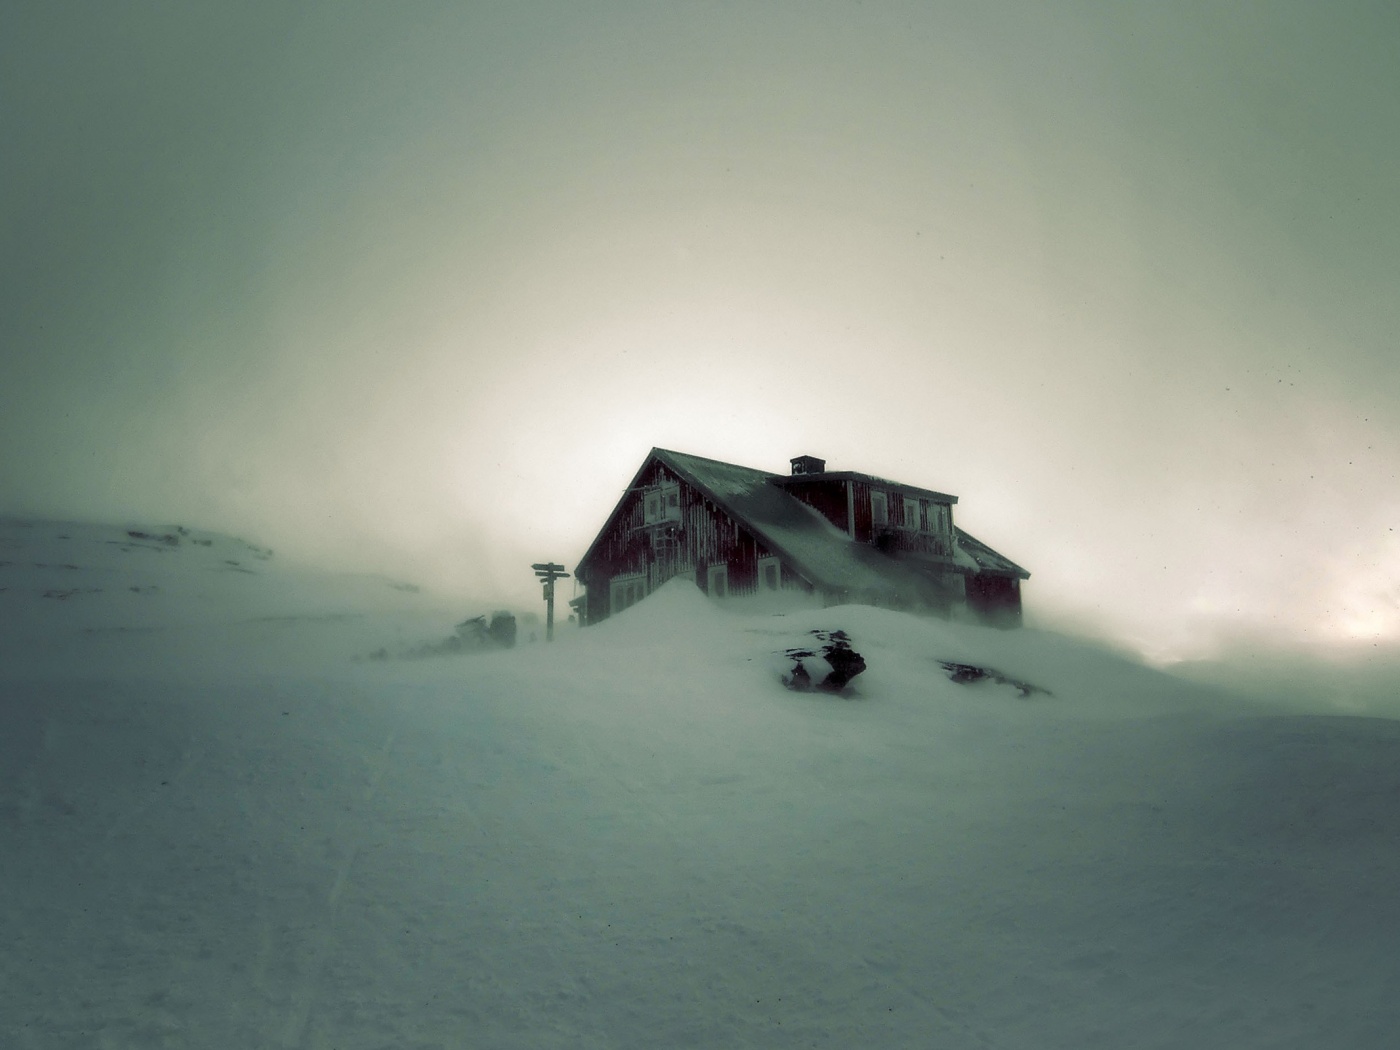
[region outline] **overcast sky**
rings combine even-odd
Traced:
[[[1102,629],[1158,658],[1195,654],[1234,636],[1368,646],[1400,631],[1400,16],[1394,1],[1108,2],[368,3],[8,3],[0,7],[0,511],[195,523],[498,597],[537,598],[529,561],[578,558],[652,444],[785,472],[794,454],[959,494],[958,522],[1032,571],[1025,598],[1035,618]]]

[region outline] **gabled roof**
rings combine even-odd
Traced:
[[[783,484],[788,476],[654,447],[629,486],[634,488],[652,460],[665,465],[735,519],[792,568],[821,589],[857,596],[888,599],[926,592],[935,597],[947,571],[996,573],[1027,578],[1030,574],[958,529],[956,558],[951,559],[901,552],[889,554],[855,541],[811,507],[789,494]],[[621,501],[578,564],[585,565],[621,510]],[[874,479],[891,487],[951,500],[942,494]],[[844,478],[847,472],[806,475],[810,478]]]

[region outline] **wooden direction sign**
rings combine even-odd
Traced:
[[[553,641],[554,584],[557,579],[570,577],[562,564],[547,562],[532,564],[532,568],[543,585],[543,597],[547,606],[546,640]]]

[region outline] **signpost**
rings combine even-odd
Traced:
[[[569,578],[563,564],[552,563],[536,563],[531,566],[543,586],[543,596],[547,606],[546,641],[552,641],[553,635],[554,607],[554,586],[556,579]]]

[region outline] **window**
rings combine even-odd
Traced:
[[[635,604],[645,596],[645,576],[639,573],[614,577],[610,582],[610,591],[611,613],[616,614]]]
[[[663,525],[650,530],[652,550],[659,556],[664,555],[673,555],[679,551],[679,539],[674,525]]]
[[[757,564],[758,586],[760,590],[766,590],[775,591],[780,589],[781,575],[779,560],[775,557],[759,557]]]
[[[644,495],[644,524],[651,524],[667,521],[680,521],[679,485],[673,482],[660,484],[646,489]]]
[[[888,507],[886,494],[882,492],[871,492],[871,505],[872,527],[877,530],[885,528],[888,523]]]
[[[728,596],[727,565],[721,563],[708,566],[707,574],[707,590],[711,598],[723,598]]]
[[[903,501],[904,520],[903,525],[906,530],[916,531],[920,529],[920,505],[918,500],[905,497]]]

